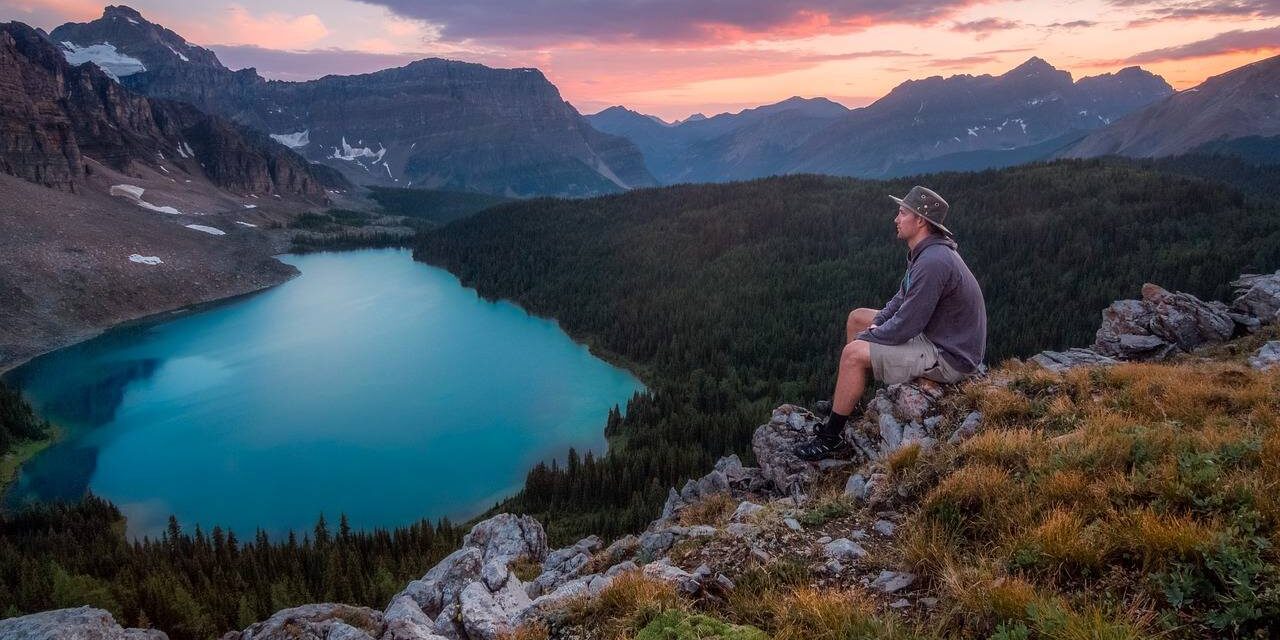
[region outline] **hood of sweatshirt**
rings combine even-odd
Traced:
[[[953,239],[940,235],[935,234],[927,237],[910,250],[908,256],[908,264],[913,263],[922,252],[928,247],[939,244],[946,246],[953,250],[957,250],[958,246]]]

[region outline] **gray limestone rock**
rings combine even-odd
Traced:
[[[752,446],[764,478],[770,483],[777,495],[788,495],[796,491],[804,492],[819,473],[817,465],[800,459],[792,452],[794,448],[810,439],[818,418],[808,411],[795,405],[784,404],[774,410],[769,423],[757,428],[753,436]]]
[[[868,586],[873,589],[878,590],[884,593],[893,593],[909,586],[915,581],[915,575],[908,572],[898,572],[885,570],[881,572],[877,578]]]
[[[1280,319],[1280,269],[1272,274],[1245,274],[1231,284],[1236,290],[1237,295],[1231,308],[1239,312],[1258,319],[1261,322],[1274,322]]]
[[[437,616],[443,607],[455,601],[464,588],[479,577],[482,569],[482,552],[477,548],[465,546],[448,556],[434,567],[421,579],[413,581],[395,597],[406,595],[411,596],[424,612],[430,616]]]
[[[380,640],[438,640],[444,637],[435,633],[435,622],[425,614],[413,599],[407,596],[400,596],[393,601],[384,614],[385,629]]]
[[[1105,356],[1091,349],[1081,348],[1070,348],[1063,352],[1051,351],[1043,351],[1036,355],[1031,357],[1030,361],[1056,373],[1060,373],[1076,367],[1085,366],[1109,366],[1119,362],[1111,357]]]
[[[803,529],[799,522],[794,518],[784,518],[783,522],[785,526],[794,531],[802,531]]]
[[[855,473],[847,480],[844,490],[844,495],[856,501],[864,499],[867,493],[867,481],[861,473]]]
[[[485,561],[495,557],[504,556],[512,559],[523,558],[539,561],[545,558],[548,550],[546,536],[542,526],[532,516],[518,516],[511,514],[499,514],[478,524],[464,537],[463,546],[480,549]]]
[[[279,611],[266,620],[252,624],[235,636],[225,635],[224,640],[230,637],[240,640],[327,640],[336,625],[340,624],[358,630],[367,638],[379,638],[384,628],[384,613],[369,608],[333,603],[304,605]],[[350,635],[350,630],[341,629],[343,633]]]
[[[641,535],[639,542],[640,551],[650,558],[657,558],[667,551],[676,542],[676,534],[670,529],[648,532]]]
[[[1262,371],[1269,371],[1280,368],[1280,341],[1267,341],[1254,355],[1249,358],[1249,363],[1252,368]]]
[[[982,412],[974,411],[966,415],[960,426],[954,431],[948,439],[948,444],[957,444],[973,436],[981,426],[983,416]]]
[[[764,510],[764,506],[748,501],[741,501],[729,520],[732,522],[742,522],[750,518],[756,514]]]
[[[892,536],[896,530],[896,526],[891,522],[887,520],[878,520],[872,524],[872,528],[877,532],[885,536]]]
[[[100,609],[84,606],[83,607],[53,610],[0,620],[0,638],[7,640],[168,640],[167,635],[160,631],[147,629],[124,629],[117,623],[109,612]]]
[[[1202,345],[1221,342],[1230,339],[1234,332],[1235,326],[1226,306],[1219,302],[1205,302],[1189,294],[1178,292],[1172,293],[1158,286],[1148,283],[1143,285],[1141,300],[1118,300],[1103,311],[1103,322],[1097,332],[1093,350],[1102,355],[1122,360],[1161,361],[1179,352],[1189,352]]]
[[[672,565],[667,557],[657,561],[646,564],[642,567],[643,574],[647,577],[674,584],[678,586],[680,583],[693,578],[691,574],[678,567]]]
[[[867,555],[866,550],[860,545],[846,538],[840,538],[827,543],[823,547],[824,554],[829,559],[844,562],[849,562]]]

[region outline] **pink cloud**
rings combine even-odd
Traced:
[[[226,11],[226,17],[211,24],[193,24],[181,34],[196,42],[217,42],[230,45],[267,45],[280,49],[300,49],[312,45],[329,34],[329,30],[317,14],[292,15],[279,12],[271,12],[263,14],[254,14],[241,5],[230,5]]]
[[[1280,26],[1256,30],[1235,30],[1222,33],[1210,38],[1176,46],[1146,51],[1126,58],[1122,62],[1132,64],[1137,64],[1173,60],[1181,60],[1236,53],[1248,53],[1270,51],[1280,51]]]
[[[361,0],[366,3],[387,7],[398,15],[440,25],[442,38],[454,41],[467,40],[513,43],[527,47],[572,41],[605,42],[634,41],[691,44],[706,44],[761,40],[791,39],[822,33],[847,33],[883,23],[929,23],[948,17],[956,11],[982,0],[712,0],[691,2],[687,0],[597,0],[571,3],[560,0],[475,0],[467,2],[423,2],[419,0]]]

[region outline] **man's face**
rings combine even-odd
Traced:
[[[915,235],[919,230],[921,224],[924,224],[913,211],[900,205],[897,214],[894,219],[898,239],[905,240],[909,239]]]

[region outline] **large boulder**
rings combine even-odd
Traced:
[[[53,610],[0,620],[0,638],[7,640],[168,640],[165,633],[150,629],[126,629],[121,627],[107,611],[86,606],[81,607]]]
[[[425,614],[413,599],[407,596],[400,596],[393,601],[384,614],[385,628],[380,640],[445,640],[444,636],[438,635],[434,633],[435,622]]]
[[[321,603],[304,605],[279,611],[266,620],[254,624],[239,632],[230,632],[222,636],[222,640],[330,640],[336,636],[340,636],[347,640],[371,640],[381,637],[384,627],[384,613],[368,608],[336,603]]]
[[[794,455],[794,448],[810,439],[816,426],[820,424],[819,418],[807,409],[792,404],[784,404],[775,409],[768,423],[757,428],[753,436],[752,447],[764,478],[770,483],[778,494],[803,493],[819,473],[819,466],[815,463],[807,462]]]
[[[1118,300],[1103,311],[1103,322],[1097,332],[1093,350],[1104,356],[1122,360],[1162,361],[1180,352],[1189,352],[1202,345],[1222,342],[1231,338],[1235,329],[1235,323],[1226,305],[1219,302],[1205,302],[1190,294],[1178,292],[1172,293],[1156,285],[1148,283],[1143,285],[1141,300]]]
[[[1249,358],[1249,364],[1255,369],[1262,371],[1268,371],[1280,369],[1280,341],[1269,341],[1260,348],[1254,355]]]
[[[1280,269],[1272,274],[1245,274],[1231,284],[1237,290],[1237,296],[1233,302],[1233,310],[1256,318],[1263,323],[1280,321]]]
[[[428,616],[436,617],[448,603],[455,601],[464,588],[479,578],[483,567],[483,554],[479,549],[465,546],[448,556],[431,569],[420,579],[410,582],[405,589],[392,598],[392,602],[403,595],[413,599]]]
[[[478,524],[464,537],[463,546],[476,548],[481,550],[485,562],[497,557],[505,557],[513,559],[524,558],[540,562],[547,554],[547,542],[544,528],[532,516],[518,516],[510,514],[499,514]]]

